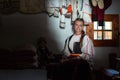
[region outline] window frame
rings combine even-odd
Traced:
[[[104,17],[104,21],[108,21],[112,22],[112,36],[112,40],[94,40],[94,31],[97,31],[96,30],[94,30],[94,26],[92,22],[93,29],[92,27],[93,31],[93,33],[92,37],[93,35],[92,39],[94,44],[94,46],[103,47],[107,46],[108,47],[112,47],[119,46],[119,34],[118,36],[119,30],[119,15],[117,14],[105,14]],[[104,31],[105,31],[107,30],[103,30],[102,28],[102,33]],[[99,31],[98,29],[97,32],[98,31]],[[107,32],[108,31],[109,31],[108,29]],[[103,39],[103,36],[102,37]],[[101,31],[101,30],[100,30],[100,31]],[[110,31],[111,31],[111,30],[110,30]]]

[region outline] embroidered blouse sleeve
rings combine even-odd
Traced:
[[[83,40],[81,51],[82,52],[81,57],[86,60],[88,60],[93,59],[94,55],[94,48],[92,40],[86,35]]]

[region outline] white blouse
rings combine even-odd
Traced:
[[[93,59],[94,55],[94,46],[92,41],[86,34],[83,39],[81,50],[82,54],[79,56],[88,61],[91,61]],[[73,51],[73,43],[76,42],[80,42],[81,35],[73,35],[69,43],[69,46],[72,51]],[[65,46],[64,53],[67,57],[68,56],[70,55],[70,52],[68,48],[68,44],[69,38],[67,38],[67,41]]]

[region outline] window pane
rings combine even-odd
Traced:
[[[98,26],[98,30],[102,30],[102,26]]]
[[[104,30],[112,30],[112,22],[108,21],[105,22]]]
[[[97,40],[97,31],[94,31],[94,40]]]
[[[94,30],[97,30],[98,24],[98,22],[96,20],[94,23]]]
[[[104,39],[112,39],[112,31],[104,31]]]
[[[102,40],[102,31],[98,31],[98,35],[97,38],[98,40]]]

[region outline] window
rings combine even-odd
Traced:
[[[118,30],[119,26],[119,16],[118,15],[114,15],[106,14],[105,17],[104,22],[104,26],[100,26],[98,25],[98,21],[94,21],[92,25],[93,27],[93,36],[92,34],[93,38],[92,36],[94,44],[96,46],[118,46],[118,43],[119,39],[118,41],[119,37],[118,33],[119,29]]]
[[[112,40],[112,22],[110,21],[106,21],[104,22],[104,26],[99,26],[97,21],[95,21],[94,23],[93,21],[94,29],[94,40]]]

